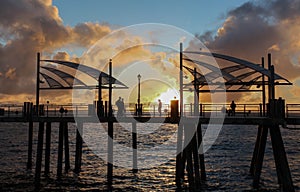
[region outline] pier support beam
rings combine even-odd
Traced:
[[[57,178],[58,180],[61,179],[62,174],[62,170],[63,154],[63,140],[64,136],[63,131],[64,133],[64,127],[63,122],[60,122],[59,125],[59,136],[58,147],[58,151],[57,168]]]
[[[65,172],[67,173],[70,169],[70,164],[69,149],[69,142],[68,127],[68,123],[66,122],[63,123],[64,127],[64,143],[65,147],[64,145],[65,151]]]
[[[196,128],[197,128],[194,124],[194,128],[193,133],[194,134],[192,140],[191,139],[191,144],[193,159],[194,166],[195,178],[195,186],[198,187],[200,186],[201,182],[200,172],[199,159],[198,148],[197,139],[197,135]]]
[[[203,148],[202,142],[203,140],[202,132],[202,128],[200,123],[198,123],[197,128],[197,142],[199,158],[201,174],[201,179],[202,181],[206,181],[206,175],[205,164]]]
[[[27,158],[28,156],[27,163],[27,169],[32,169],[32,149],[33,133],[33,122],[31,121],[29,121],[28,134],[28,154]]]
[[[51,142],[51,122],[47,122],[46,125],[46,140],[45,157],[45,171],[44,173],[47,177],[50,171],[50,158]]]
[[[259,125],[258,127],[256,141],[255,140],[255,145],[251,161],[250,169],[249,172],[251,176],[254,176],[254,171],[257,158],[258,151],[260,142],[261,134],[262,125]]]
[[[137,129],[136,125],[137,126],[136,122],[133,122],[132,125],[132,140],[133,156],[133,173],[137,173],[138,172],[137,157]]]
[[[258,134],[257,139],[259,139],[258,143],[257,154],[254,154],[253,158],[255,159],[254,162],[255,162],[253,166],[253,177],[254,175],[253,182],[253,186],[254,188],[258,188],[259,186],[259,184],[261,173],[263,162],[265,150],[267,139],[268,132],[268,128],[267,127],[263,127],[259,130]]]
[[[194,170],[193,161],[193,153],[192,149],[193,149],[192,145],[193,143],[191,139],[193,136],[193,131],[191,125],[192,124],[186,124],[184,127],[184,147],[185,145],[184,153],[186,157],[187,164],[186,168],[188,176],[189,187],[192,188],[196,187],[195,186]]]
[[[81,168],[82,151],[82,147],[83,141],[82,137],[83,131],[83,123],[81,122],[77,122],[76,137],[76,143],[75,160],[75,167],[74,172],[78,174],[80,172]]]
[[[113,122],[111,121],[109,121],[108,126],[108,151],[107,168],[107,182],[108,186],[112,186],[113,174]]]
[[[44,128],[44,122],[39,122],[38,138],[37,151],[36,163],[35,178],[35,188],[38,189],[39,189],[40,185],[41,170],[42,166],[42,160],[43,146]]]
[[[282,191],[289,192],[294,192],[295,190],[293,184],[289,167],[283,142],[282,137],[280,131],[279,125],[276,125],[271,128],[270,127],[270,132],[274,157],[275,161],[277,174],[278,178],[278,182]]]
[[[177,140],[177,144],[176,167],[176,184],[179,189],[180,187],[183,179],[184,173],[183,154],[182,149],[183,151],[183,145],[182,147],[183,141],[183,124],[181,123],[179,123],[178,127]]]
[[[109,120],[108,121],[108,149],[107,154],[108,152],[107,161],[107,184],[109,189],[111,189],[113,177],[113,123],[112,116],[113,118],[112,103],[112,61],[110,58],[109,65],[109,99],[108,108],[109,106],[108,113],[109,113],[108,116]]]
[[[179,189],[181,186],[182,181],[184,177],[185,157],[184,158],[183,148],[182,143],[183,145],[183,124],[179,122],[178,127],[177,139],[176,166],[176,184]],[[179,74],[180,88],[180,113],[179,117],[182,118],[183,116],[183,46],[181,42],[180,44],[180,70]]]

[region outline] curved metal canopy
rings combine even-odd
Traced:
[[[56,68],[53,66],[54,67],[45,66],[40,67],[56,75],[57,76],[69,85],[69,87],[67,87],[63,85],[56,79],[44,73],[40,72],[40,73],[47,82],[50,88],[56,88],[60,89],[67,88],[71,89],[74,88],[84,88],[82,89],[91,88],[96,88],[99,86],[93,85],[87,85],[82,81],[77,78],[72,74],[66,73],[66,72]],[[84,65],[72,62],[67,61],[53,60],[41,60],[41,61],[58,64],[66,66],[73,69],[78,70],[88,75],[98,81],[101,76],[101,86],[110,84],[109,83],[109,75],[106,73],[102,72],[97,69]],[[116,79],[117,78],[112,77],[112,84],[119,85],[124,88],[128,88],[125,84]]]
[[[185,86],[197,85],[201,87],[208,85],[219,84],[212,82],[216,79],[222,77],[225,81],[224,83],[227,89],[231,88],[234,85],[240,85],[236,90],[248,90],[254,85],[260,86],[264,83],[258,80],[264,75],[271,78],[271,72],[257,64],[244,60],[230,56],[220,54],[216,53],[200,52],[188,51],[184,51],[184,53],[196,54],[213,57],[229,61],[235,65],[222,68],[219,68],[207,63],[196,60],[194,60],[184,57],[183,60],[190,62],[210,70],[207,74],[202,74],[198,72],[197,73],[196,77],[196,81],[197,82],[193,81]],[[286,83],[276,83],[279,84],[285,84],[291,85],[291,83],[286,79],[277,74],[274,74],[274,80],[282,80]],[[188,70],[191,74],[195,74],[194,70],[188,67],[184,66],[184,68]]]
[[[248,68],[256,71],[257,72],[261,73],[262,75],[266,75],[267,77],[271,77],[271,75],[270,71],[256,64],[245,60],[230,56],[216,53],[203,52],[185,51],[183,52],[186,53],[197,54],[201,55],[210,56],[221,59],[229,61],[240,65],[246,68]],[[284,78],[277,74],[275,74],[274,79],[275,80],[284,80],[289,83],[291,83],[285,78]]]
[[[62,79],[71,87],[76,85],[87,86],[87,85],[77,78],[67,73],[65,73],[65,72],[58,69],[52,67],[48,67],[42,66],[41,68],[45,69],[45,70],[49,71],[54,74],[58,76]]]
[[[64,86],[59,82],[53,78],[44,73],[40,72],[40,73],[46,81],[50,88],[63,88]]]

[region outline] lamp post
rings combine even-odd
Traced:
[[[139,73],[137,77],[138,79],[138,99],[137,114],[140,115],[141,115],[141,111],[140,100],[140,82],[141,76]]]

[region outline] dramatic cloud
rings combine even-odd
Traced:
[[[273,0],[269,1],[261,1],[249,2],[229,12],[222,27],[218,29],[217,33],[208,32],[198,38],[204,41],[210,50],[246,59],[256,63],[260,63],[260,58],[267,55],[268,52],[272,53],[272,61],[275,66],[276,72],[292,81],[300,77],[300,65],[299,61],[300,51],[300,36],[298,35],[300,31],[300,1],[296,0]],[[258,97],[254,93],[254,97]]]
[[[37,1],[31,0],[2,0],[0,3],[0,74],[0,85],[1,83],[0,93],[5,94],[17,95],[21,93],[26,94],[33,94],[35,89],[36,61],[36,53],[42,51],[45,56],[51,55],[59,49],[70,46],[74,47],[85,48],[89,47],[99,39],[111,31],[109,26],[105,24],[91,23],[81,23],[73,27],[63,25],[62,20],[59,16],[58,9],[53,5],[51,0],[46,1],[42,0]],[[62,58],[63,54],[58,52],[54,58]],[[64,58],[69,60],[69,57]]]

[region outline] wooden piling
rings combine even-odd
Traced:
[[[113,122],[111,121],[109,121],[108,126],[108,151],[107,168],[107,183],[110,187],[112,185],[113,173]]]
[[[69,143],[68,128],[68,123],[66,122],[64,122],[64,140],[65,156],[65,172],[67,173],[70,169],[70,163],[69,148]]]
[[[45,171],[44,173],[47,177],[50,171],[50,158],[51,142],[51,122],[47,122],[46,125],[46,140],[45,157]]]
[[[138,172],[137,159],[137,127],[136,122],[133,122],[132,125],[132,140],[133,156],[133,173],[137,173]]]
[[[267,139],[268,131],[268,127],[264,127],[264,125],[260,130],[260,136],[258,136],[259,140],[258,149],[256,157],[254,157],[255,159],[253,175],[254,175],[253,182],[253,186],[254,188],[258,188],[259,186],[259,184],[261,173],[263,162],[265,150]]]
[[[294,192],[295,190],[293,184],[289,167],[283,142],[280,130],[279,125],[274,125],[274,126],[270,128],[270,132],[274,157],[276,166],[277,175],[278,177],[278,181],[280,185],[281,190],[287,192]]]
[[[27,169],[32,169],[32,149],[33,133],[33,122],[31,121],[29,121],[28,134],[28,153],[27,158],[28,156],[27,163]]]
[[[201,183],[200,172],[199,159],[198,148],[197,141],[197,137],[196,126],[194,125],[195,126],[193,131],[193,135],[194,134],[191,142],[192,148],[193,161],[195,176],[195,181],[196,187],[199,187]]]
[[[177,139],[176,166],[176,184],[179,189],[181,186],[181,181],[183,180],[184,174],[184,169],[185,163],[183,149],[182,142],[183,144],[182,138],[183,140],[183,124],[179,122],[178,127]],[[183,74],[183,46],[181,42],[180,45],[180,69],[179,73],[180,89],[180,112],[179,116],[180,118],[183,117]]]
[[[75,167],[74,171],[75,173],[79,173],[81,169],[82,150],[82,145],[83,141],[82,139],[83,127],[83,123],[81,122],[77,122],[76,137],[76,143],[75,160]]]
[[[193,163],[192,148],[192,144],[191,140],[193,132],[190,124],[186,124],[184,127],[184,145],[185,147],[184,152],[186,156],[187,165],[186,167],[188,178],[189,186],[190,188],[194,188],[195,184],[194,172],[193,167]]]
[[[255,163],[256,163],[258,151],[259,147],[261,134],[262,130],[260,129],[262,129],[262,125],[259,125],[258,127],[256,141],[255,140],[255,145],[251,161],[250,168],[249,172],[251,176],[254,176]]]
[[[202,131],[202,127],[200,123],[198,123],[197,128],[197,141],[199,157],[200,166],[201,174],[201,179],[202,181],[206,181],[206,175],[205,162],[204,157],[203,146],[202,142],[203,140]]]
[[[62,170],[63,154],[63,140],[64,136],[63,131],[64,133],[64,127],[63,122],[60,122],[59,125],[59,134],[58,151],[57,168],[57,178],[58,180],[61,179],[62,174]]]
[[[40,186],[40,179],[41,175],[42,161],[43,145],[44,129],[44,122],[39,122],[38,138],[37,151],[36,163],[35,178],[35,187],[37,190]]]
[[[183,151],[182,153],[183,148],[182,144],[183,134],[183,127],[182,123],[179,123],[178,127],[177,138],[177,144],[176,167],[176,184],[179,189],[181,186],[182,181],[184,173],[184,166],[182,161],[183,157]]]
[[[108,119],[109,117],[108,124],[108,144],[107,169],[107,184],[109,188],[112,186],[113,174],[113,123],[112,116],[113,118],[112,103],[112,61],[110,58],[109,65],[109,93],[108,112]]]

